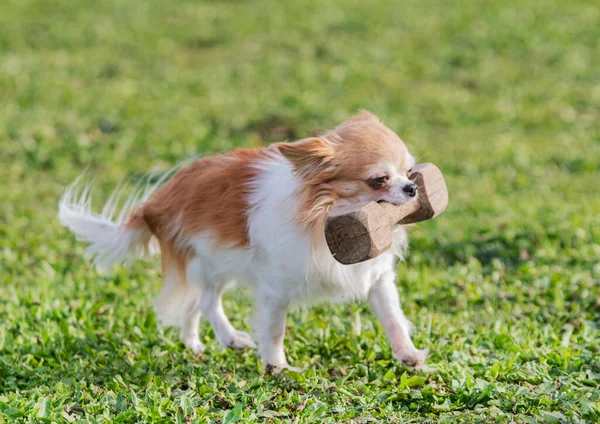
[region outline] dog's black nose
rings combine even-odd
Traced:
[[[403,190],[407,195],[411,197],[415,197],[417,193],[417,191],[418,185],[412,182],[407,184],[403,187]]]

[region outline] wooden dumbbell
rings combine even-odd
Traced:
[[[356,210],[346,211],[342,214],[330,216],[326,221],[325,232],[326,240],[330,250],[336,260],[343,264],[354,264],[376,257],[391,247],[393,235],[393,227],[398,224],[409,224],[433,218],[445,210],[448,202],[448,194],[447,187],[441,172],[436,166],[430,163],[425,163],[414,166],[409,177],[418,187],[417,198],[409,203],[398,205],[382,202],[372,202]]]

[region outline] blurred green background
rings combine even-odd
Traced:
[[[600,418],[600,195],[600,8],[592,1],[396,1],[129,1],[5,0],[0,3],[0,409],[0,421],[197,422],[215,421],[388,422],[597,422]],[[303,375],[263,376],[255,353],[220,350],[205,322],[201,330],[209,350],[197,359],[184,349],[174,331],[157,330],[149,305],[161,285],[157,260],[101,277],[82,257],[83,247],[57,222],[57,203],[63,188],[88,166],[96,173],[98,206],[119,180],[156,168],[166,169],[185,158],[302,137],[324,131],[362,108],[372,111],[404,139],[418,159],[436,163],[446,175],[451,201],[445,214],[412,230],[410,259],[399,267],[398,282],[407,316],[416,324],[415,344],[432,350],[427,368],[417,373],[398,365],[377,322],[364,304],[298,309],[289,316],[288,356],[294,365],[307,367]],[[246,295],[231,294],[225,306],[237,326],[247,327],[252,306]]]

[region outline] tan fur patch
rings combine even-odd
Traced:
[[[154,235],[162,242],[171,238],[177,233],[188,236],[207,231],[214,235],[218,244],[225,246],[238,247],[248,246],[249,242],[247,225],[248,198],[251,188],[249,184],[256,176],[258,172],[254,165],[259,158],[263,156],[266,149],[239,149],[227,154],[203,158],[183,169],[157,191],[150,201],[140,207],[134,214],[129,225],[134,226],[141,220],[147,223]]]

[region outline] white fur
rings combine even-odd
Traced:
[[[107,203],[102,214],[95,214],[91,212],[91,204],[90,185],[86,184],[81,192],[75,192],[77,181],[66,190],[59,203],[59,212],[58,216],[61,224],[74,232],[78,240],[89,244],[85,254],[93,259],[93,263],[100,269],[106,269],[117,263],[125,261],[129,263],[134,259],[145,256],[148,252],[148,245],[147,241],[151,235],[148,229],[127,230],[122,226],[122,222],[111,220],[115,209],[111,206],[112,200]]]
[[[224,290],[233,282],[250,286],[255,293],[256,307],[254,330],[262,360],[276,371],[289,367],[284,351],[285,318],[288,307],[297,303],[312,303],[324,300],[338,302],[368,299],[388,335],[395,355],[407,365],[418,366],[425,360],[426,352],[417,350],[410,339],[411,325],[402,312],[395,284],[394,256],[402,256],[408,244],[405,229],[398,227],[395,232],[394,248],[374,259],[354,265],[343,265],[335,261],[328,249],[322,233],[317,240],[311,240],[311,235],[296,221],[300,205],[297,196],[300,183],[289,161],[276,153],[257,164],[260,176],[252,183],[252,194],[249,200],[248,221],[250,248],[221,248],[214,250],[214,235],[207,231],[198,234],[183,236],[174,222],[173,235],[177,237],[176,245],[188,247],[195,253],[186,268],[187,285],[177,274],[177,270],[167,270],[163,288],[155,303],[155,309],[160,320],[165,324],[179,326],[185,343],[197,354],[205,349],[198,336],[198,323],[201,314],[208,319],[221,343],[234,348],[252,347],[253,343],[249,335],[234,329],[223,312],[221,297]],[[123,231],[121,225],[112,222],[103,215],[98,216],[89,213],[89,203],[72,202],[70,187],[61,201],[59,215],[63,224],[73,230],[81,240],[91,243],[88,251],[98,264],[111,264],[130,254],[138,255],[141,242],[146,235],[131,231]]]
[[[133,186],[131,193],[126,199],[122,201],[126,184],[120,183],[110,196],[100,214],[92,213],[92,186],[89,182],[83,183],[84,174],[77,178],[65,191],[59,202],[59,210],[58,217],[61,224],[71,230],[76,236],[78,240],[89,244],[85,255],[93,259],[93,263],[100,269],[105,271],[114,265],[123,262],[128,265],[139,258],[155,254],[159,251],[156,241],[148,229],[126,229],[123,225],[131,212],[140,204],[148,200],[151,196],[166,179],[183,166],[182,162],[166,172],[153,184],[149,183],[151,174]],[[124,203],[117,214],[120,203]]]

